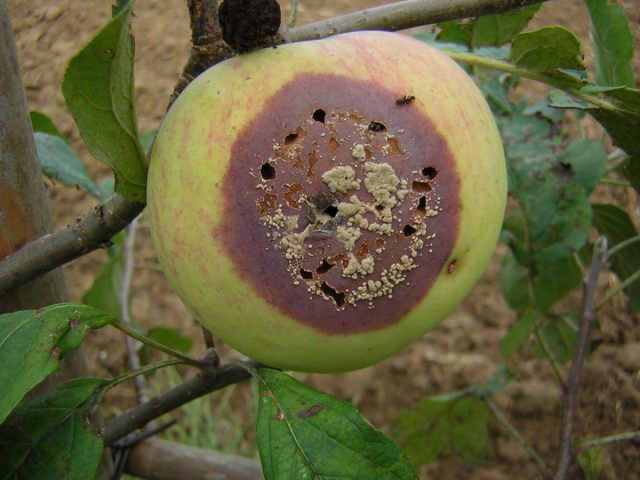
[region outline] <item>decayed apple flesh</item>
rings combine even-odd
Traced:
[[[421,99],[406,92],[390,92],[353,80],[326,75],[304,75],[283,87],[238,137],[231,152],[230,167],[224,180],[225,221],[218,231],[243,276],[265,299],[301,322],[325,332],[354,333],[378,328],[396,321],[421,300],[449,258],[457,232],[459,203],[458,174],[445,141],[420,111]]]

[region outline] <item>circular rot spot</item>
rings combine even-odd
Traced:
[[[459,216],[459,176],[445,139],[414,103],[398,105],[398,92],[389,92],[378,85],[331,75],[305,75],[296,77],[271,98],[248,126],[238,134],[224,182],[224,220],[212,234],[221,239],[240,277],[268,302],[293,319],[328,334],[349,334],[380,329],[398,320],[422,300],[447,262],[457,236]]]

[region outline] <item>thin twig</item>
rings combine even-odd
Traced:
[[[533,326],[534,334],[537,340],[552,368],[560,386],[566,389],[566,383],[563,372],[561,367],[555,358],[549,345],[542,333],[542,326],[537,314],[538,309],[537,304],[537,298],[535,288],[535,277],[532,269],[530,267],[528,274],[529,283],[528,284],[529,294],[533,307]]]
[[[287,26],[288,28],[292,28],[296,26],[298,15],[298,0],[292,0],[290,1],[290,5],[291,11],[289,21]]]
[[[194,377],[143,404],[133,408],[124,413],[106,425],[103,431],[103,443],[108,446],[138,429],[155,419],[197,398],[248,378],[250,375],[247,369],[237,363],[242,363],[249,366],[258,367],[257,363],[248,359],[239,362],[231,363],[217,369],[213,368],[202,370]]]
[[[617,286],[606,293],[600,300],[597,305],[597,309],[599,309],[624,290],[632,284],[640,279],[640,269],[628,277]]]
[[[632,244],[640,241],[640,234],[635,236],[627,239],[618,243],[610,248],[607,255],[608,259],[612,258],[616,254],[621,250]]]
[[[525,449],[536,465],[545,480],[551,480],[553,476],[547,465],[531,444],[527,441],[518,429],[513,425],[509,421],[499,408],[495,405],[491,399],[487,397],[482,397],[485,402],[496,418],[507,430],[518,443]]]
[[[636,439],[640,439],[640,431],[630,431],[632,432],[627,432],[615,434],[603,437],[591,439],[585,441],[575,448],[574,454],[576,455],[584,451],[594,447],[602,446],[614,443],[626,441],[630,441]]]
[[[577,335],[576,345],[568,378],[567,387],[565,391],[562,419],[560,429],[560,435],[557,468],[554,480],[564,480],[567,476],[573,459],[572,450],[572,439],[576,414],[578,395],[579,377],[587,350],[590,331],[596,316],[595,311],[595,297],[598,277],[605,263],[607,248],[606,237],[600,237],[596,242],[591,266],[587,275],[584,280],[583,291],[583,303],[582,316]]]
[[[163,368],[184,364],[181,360],[175,359],[168,359],[156,363],[148,364],[137,369],[127,371],[114,379],[107,385],[107,389],[113,388],[129,380],[137,378]]]
[[[541,3],[546,0],[406,0],[390,4],[358,11],[326,20],[288,29],[283,32],[284,41],[291,42],[318,39],[341,33],[362,30],[385,30],[396,31],[445,21],[498,13],[534,4]]]
[[[130,288],[133,275],[135,235],[138,223],[137,218],[130,223],[124,245],[123,253],[124,267],[123,277],[118,297],[119,298],[120,314],[122,323],[132,328],[129,305],[130,301]],[[140,368],[140,361],[134,341],[132,337],[125,335],[125,344],[127,352],[128,363],[131,370],[136,370]],[[144,377],[140,375],[133,378],[138,398],[140,404],[147,402],[149,398]]]
[[[131,328],[122,322],[113,322],[111,325],[120,330],[128,336],[152,348],[160,351],[179,360],[183,363],[199,368],[205,368],[209,367],[213,364],[203,360],[198,360],[183,354],[180,352],[141,334],[132,328]]]

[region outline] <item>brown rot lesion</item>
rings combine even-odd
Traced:
[[[276,133],[271,158],[259,160],[261,181],[260,219],[267,231],[267,237],[284,259],[293,284],[307,289],[311,298],[319,297],[340,311],[353,307],[372,309],[383,299],[392,299],[395,289],[410,284],[409,273],[425,264],[423,257],[431,255],[437,240],[434,219],[441,211],[438,181],[434,181],[440,166],[429,149],[414,147],[415,141],[405,134],[405,130],[383,115],[366,116],[357,111],[341,112],[314,106],[306,112],[299,125],[294,122],[283,123],[281,133]],[[270,171],[272,165],[278,173]]]

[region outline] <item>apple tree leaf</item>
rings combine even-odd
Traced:
[[[404,453],[395,443],[373,427],[357,410],[353,405],[312,389],[283,373],[274,370],[262,368],[253,373],[259,383],[259,400],[257,426],[257,442],[265,479],[339,478],[360,479],[418,479],[409,460]]]
[[[522,115],[510,117],[497,117],[498,124],[501,131],[508,160],[509,191],[518,200],[524,225],[523,229],[527,231],[527,245],[512,245],[516,257],[523,248],[531,257],[527,261],[519,260],[524,266],[534,261],[540,269],[542,264],[550,265],[564,261],[585,244],[591,224],[591,210],[585,190],[574,178],[571,170],[559,162],[554,152],[555,139],[551,135],[550,123],[537,117]]]
[[[458,21],[452,20],[450,21],[442,22],[438,24],[440,30],[436,37],[438,42],[445,43],[451,43],[465,46],[466,47],[470,47],[471,43],[471,37],[473,30],[474,21]]]
[[[607,153],[602,143],[594,140],[578,140],[569,144],[563,153],[561,153],[558,159],[561,165],[568,165],[571,169],[573,180],[582,186],[587,194],[590,194],[606,172],[607,166]]]
[[[112,238],[112,244],[107,250],[108,254],[108,258],[101,268],[99,275],[95,277],[91,286],[83,296],[81,301],[85,304],[96,308],[119,319],[121,314],[119,294],[124,274],[124,259],[122,253],[123,236],[121,232]]]
[[[500,345],[500,349],[501,355],[507,358],[514,354],[528,338],[534,329],[534,314],[532,310],[528,309],[522,313],[516,321],[510,328],[507,333],[503,338]]]
[[[603,87],[588,85],[579,89],[580,93],[596,96],[596,101],[600,103],[601,107],[597,107],[583,99],[578,99],[566,93],[555,90],[549,93],[549,105],[556,108],[568,108],[581,110],[592,115],[606,130],[615,144],[622,149],[630,156],[624,172],[636,191],[640,192],[640,134],[640,89],[625,87]]]
[[[467,396],[450,401],[441,401],[436,398],[426,398],[415,408],[407,412],[403,412],[398,418],[395,436],[415,465],[428,465],[438,458],[453,455],[464,465],[472,465],[491,457],[492,451],[488,425],[491,418],[491,414],[483,399],[471,396]]]
[[[78,127],[81,136],[93,156],[110,167],[114,172],[116,180],[116,192],[131,200],[144,201],[148,162],[139,137],[134,101],[133,62],[133,42],[130,31],[131,2],[124,2],[117,14],[70,62],[65,73],[62,88],[66,104]]]
[[[638,232],[627,212],[614,205],[608,204],[593,204],[593,224],[599,233],[607,237],[610,248],[624,241],[639,236]],[[612,269],[621,280],[625,280],[636,272],[640,270],[640,242],[635,242],[619,250],[610,260]],[[640,282],[634,282],[625,289],[632,311],[640,312]]]
[[[160,327],[156,327],[149,330],[146,334],[147,337],[170,348],[185,354],[189,352],[193,345],[193,341],[187,337],[183,336],[180,331],[174,328]]]
[[[474,49],[485,46],[500,46],[509,42],[520,32],[527,26],[529,22],[540,8],[542,4],[535,4],[498,14],[481,16],[476,19],[472,29],[471,40],[471,45]]]
[[[601,478],[602,472],[607,464],[607,461],[602,447],[593,447],[579,452],[576,459],[582,475],[580,476],[585,480],[597,480]]]
[[[497,395],[503,392],[511,381],[516,377],[505,365],[499,365],[494,372],[491,377],[484,382],[480,384],[470,386],[465,390],[471,393],[482,398],[485,398]]]
[[[511,61],[519,66],[538,71],[551,71],[557,69],[563,69],[584,70],[582,47],[578,38],[573,32],[562,27],[552,26],[529,32],[520,33],[513,39],[511,53]]]
[[[501,292],[510,307],[514,310],[520,312],[530,307],[531,303],[529,292],[529,272],[527,268],[519,263],[511,250],[507,250],[502,260],[499,281]]]
[[[36,111],[30,111],[30,117],[32,124],[32,128],[34,132],[42,132],[57,136],[62,138],[68,143],[66,139],[58,129],[55,125],[52,119],[43,113]]]
[[[98,329],[112,322],[114,318],[94,308],[83,305],[65,304],[58,304],[38,310],[26,310],[0,315],[0,384],[3,390],[0,400],[0,423],[4,420],[11,411],[21,400],[26,393],[59,368],[60,360],[66,356],[69,352],[78,348],[87,329]]]
[[[496,46],[503,46],[512,40],[514,36],[524,29],[539,9],[541,5],[531,5],[498,14],[488,15],[469,20],[440,22],[438,26],[440,30],[436,37],[439,42],[460,44],[475,50],[481,47]]]
[[[537,339],[533,347],[533,354],[538,357],[542,358],[547,356],[547,350],[555,361],[561,364],[565,364],[571,360],[574,354],[577,337],[578,326],[580,321],[579,315],[564,315],[551,318],[540,328],[539,332],[540,338],[545,342],[546,350],[540,343],[541,339]]]
[[[67,186],[80,188],[98,199],[102,199],[103,195],[100,189],[88,174],[82,161],[71,147],[62,137],[42,132],[35,132],[34,135],[37,152],[41,165],[42,172],[47,176],[57,180]]]
[[[591,19],[591,30],[595,48],[596,68],[596,84],[601,85],[634,87],[634,75],[632,63],[634,43],[628,21],[622,8],[618,5],[607,0],[584,0]]]
[[[5,478],[85,480],[96,476],[102,458],[103,448],[102,439],[93,431],[89,418],[92,408],[99,402],[102,395],[102,387],[108,383],[107,379],[93,378],[80,378],[61,385],[50,391],[16,408],[0,427],[0,470]]]

